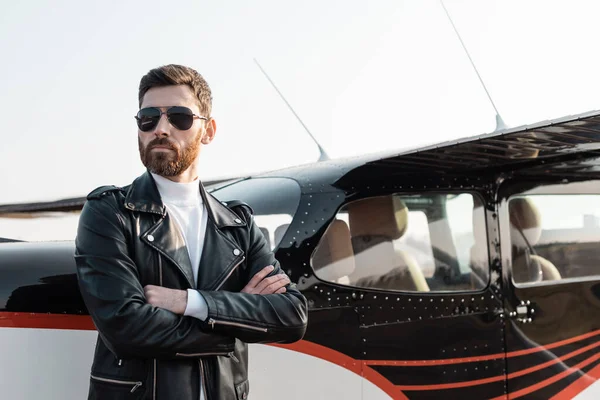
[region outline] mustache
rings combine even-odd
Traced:
[[[177,147],[171,142],[166,138],[157,138],[148,143],[147,148],[148,150],[156,146],[164,146],[169,148],[170,149],[177,151]]]

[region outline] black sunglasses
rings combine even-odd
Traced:
[[[169,123],[179,130],[186,130],[190,129],[195,118],[207,120],[209,119],[205,117],[196,115],[189,108],[180,106],[171,106],[165,113],[156,107],[149,107],[140,109],[135,117],[138,126],[141,131],[146,132],[151,131],[155,129],[162,115],[166,113]]]

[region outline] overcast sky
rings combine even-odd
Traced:
[[[330,155],[339,157],[394,148],[400,149],[490,132],[495,129],[495,114],[438,0],[315,1],[129,1],[58,1],[4,2],[0,16],[0,107],[2,114],[0,157],[0,203],[25,202],[84,195],[101,184],[125,185],[144,171],[137,150],[136,128],[133,117],[137,110],[137,89],[140,77],[153,67],[170,63],[188,64],[204,75],[214,92],[213,110],[218,126],[216,140],[202,153],[202,179],[284,167],[317,160],[317,149],[252,60],[256,57]],[[600,34],[598,1],[448,0],[444,1],[505,122],[512,127],[597,109],[600,90],[597,41]]]

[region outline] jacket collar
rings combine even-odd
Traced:
[[[164,216],[166,213],[166,208],[162,201],[155,182],[149,171],[146,172],[134,180],[130,186],[125,199],[125,206],[128,210],[158,214]],[[204,185],[200,182],[199,187],[200,193],[206,207],[210,220],[219,228],[237,226],[246,226],[245,222],[226,206],[205,190]]]

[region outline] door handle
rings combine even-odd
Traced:
[[[522,301],[519,305],[516,306],[515,311],[508,312],[508,316],[518,322],[523,323],[532,323],[535,311],[529,300],[526,301]]]

